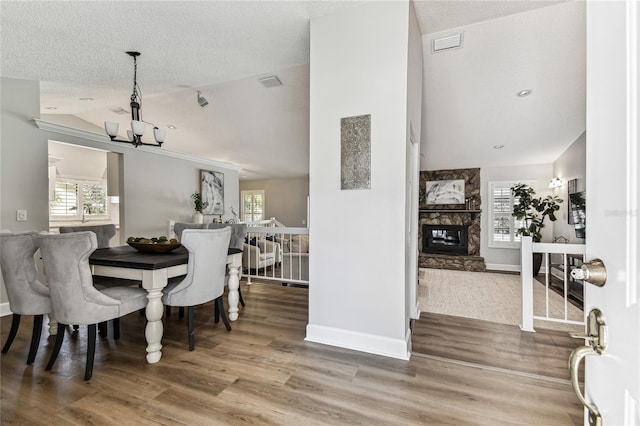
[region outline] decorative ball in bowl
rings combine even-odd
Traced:
[[[175,239],[170,240],[163,236],[157,238],[133,237],[129,237],[127,240],[127,244],[139,251],[143,252],[160,253],[167,253],[181,246],[181,243]]]

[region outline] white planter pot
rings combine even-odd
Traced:
[[[195,212],[192,216],[192,223],[197,224],[202,224],[204,223],[204,219],[203,215],[199,211],[195,211]]]

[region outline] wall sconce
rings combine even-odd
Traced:
[[[553,177],[550,181],[549,185],[548,187],[552,189],[558,188],[564,186],[564,183],[562,179],[557,177]]]

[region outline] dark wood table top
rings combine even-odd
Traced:
[[[125,246],[112,247],[95,250],[90,256],[89,261],[90,265],[110,266],[136,269],[151,270],[161,269],[188,263],[188,252],[186,248],[182,246],[170,252],[162,253],[141,252],[127,245]],[[229,248],[228,255],[242,253],[241,249]]]

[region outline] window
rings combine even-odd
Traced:
[[[256,190],[254,191],[241,191],[242,207],[242,221],[248,222],[264,220],[264,190]]]
[[[489,247],[504,248],[519,248],[520,236],[516,234],[517,229],[523,226],[521,221],[515,220],[512,214],[514,204],[517,204],[518,200],[513,198],[511,191],[511,187],[517,183],[525,183],[532,186],[536,183],[532,181],[522,181],[518,182],[489,182],[490,209],[489,216]]]
[[[70,179],[60,179],[56,181],[55,187],[54,200],[50,202],[50,216],[66,220],[82,220],[88,217],[97,218],[109,218],[108,205],[107,186],[100,182],[78,181]]]

